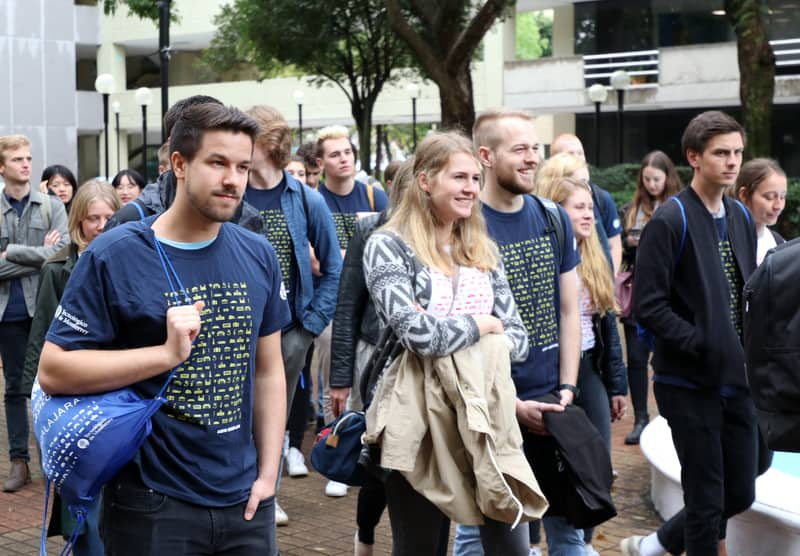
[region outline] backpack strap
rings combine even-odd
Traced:
[[[134,200],[131,204],[135,207],[138,212],[140,216],[140,220],[144,220],[145,219],[145,215],[142,207],[138,200]]]
[[[590,184],[590,186],[594,204],[598,208],[599,214],[600,212],[602,218],[605,219],[607,214],[607,210],[606,201],[604,196],[598,194],[597,191],[598,187],[594,184]]]
[[[374,212],[375,210],[374,189],[374,187],[372,184],[368,184],[366,185],[367,189],[367,194],[371,211]]]
[[[687,231],[687,223],[684,206],[683,204],[677,196],[673,196],[668,200],[673,200],[678,204],[680,211],[683,225],[681,239],[678,251],[674,260],[674,264],[677,265],[681,257],[685,242]]]
[[[564,228],[561,215],[557,204],[550,200],[536,195],[531,195],[539,204],[544,211],[548,221],[548,226],[545,230],[545,233],[553,233],[556,238],[556,259],[560,268],[561,258],[565,250],[565,237]]]
[[[737,199],[732,199],[740,208],[742,211],[746,219],[749,224],[752,223],[751,216],[751,215],[749,211],[743,203],[742,203]]]

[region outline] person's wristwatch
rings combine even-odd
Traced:
[[[561,384],[558,386],[558,390],[567,390],[573,393],[573,398],[576,400],[580,393],[580,389],[576,386],[571,384],[568,384],[564,383],[566,384]]]

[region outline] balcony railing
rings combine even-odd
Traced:
[[[625,70],[631,77],[631,87],[636,88],[657,86],[659,74],[659,50],[636,51],[587,55],[583,56],[584,68],[584,79],[586,87],[596,83],[608,85],[610,76],[617,70]]]
[[[800,75],[800,38],[794,39],[786,39],[770,41],[776,60],[776,77],[781,77],[796,76]]]

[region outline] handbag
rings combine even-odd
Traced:
[[[632,269],[627,271],[620,271],[615,277],[615,296],[619,304],[621,317],[629,317],[632,309],[633,287],[633,273]]]
[[[112,479],[133,458],[152,430],[151,418],[166,401],[163,394],[179,367],[175,367],[169,374],[157,395],[151,399],[144,399],[130,387],[93,395],[51,396],[42,391],[37,378],[34,382],[31,399],[34,432],[41,449],[42,468],[47,479],[45,494],[44,513],[40,554],[46,554],[46,518],[51,483],[77,522],[61,555],[69,554],[83,527],[90,505],[105,483]],[[180,291],[188,304],[193,303],[157,238],[155,246],[175,299]]]
[[[314,468],[328,479],[352,486],[362,486],[366,483],[367,473],[359,462],[359,457],[362,450],[362,436],[366,429],[366,417],[363,411],[348,410],[342,414],[331,423],[322,429],[318,435],[310,455],[311,462]]]

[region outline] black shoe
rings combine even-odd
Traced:
[[[640,441],[640,437],[643,430],[647,426],[648,422],[646,421],[636,421],[633,428],[632,432],[625,437],[624,442],[627,445],[638,445]]]

